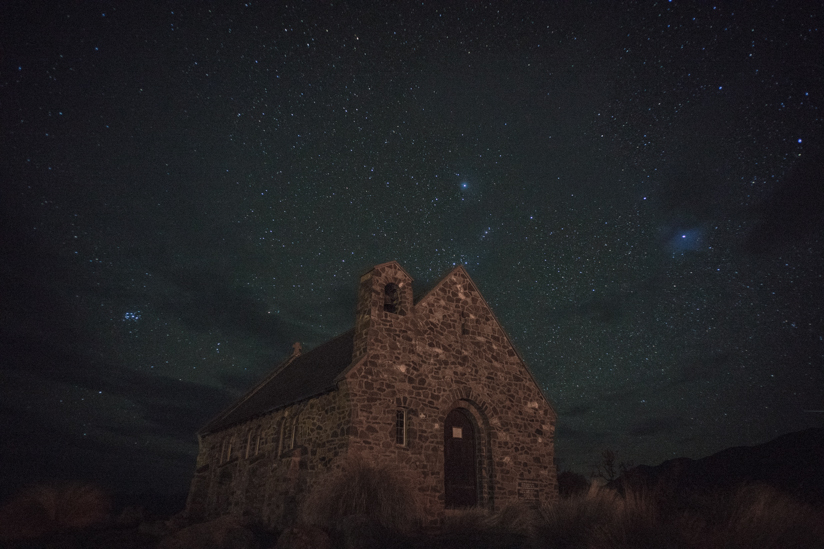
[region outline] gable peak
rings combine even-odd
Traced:
[[[454,267],[443,276],[421,297],[419,301],[422,301],[436,289],[446,283],[456,283],[461,284],[459,281],[463,278],[469,285],[469,287],[480,295],[480,293],[474,281],[469,274],[464,265],[460,264]]]

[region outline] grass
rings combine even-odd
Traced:
[[[443,533],[452,535],[473,534],[480,532],[497,533],[506,533],[529,537],[534,535],[535,527],[540,521],[540,514],[537,510],[523,503],[513,503],[493,512],[478,507],[451,511],[446,515],[442,529]]]
[[[26,489],[10,500],[0,508],[0,540],[8,540],[45,537],[52,534],[79,530],[103,523],[108,520],[112,504],[107,494],[94,485],[83,483],[66,483],[53,485],[37,485]]]
[[[654,491],[628,491],[623,495],[613,490],[593,486],[586,492],[564,498],[535,512],[518,505],[511,505],[493,513],[478,509],[470,509],[448,516],[443,529],[445,534],[478,538],[478,533],[487,533],[488,546],[493,548],[495,534],[506,532],[525,536],[524,543],[516,546],[534,549],[611,548],[641,549],[788,548],[824,548],[824,509],[811,507],[765,485],[749,485],[732,490],[695,495],[677,506]]]
[[[824,547],[824,509],[817,509],[801,503],[780,492],[764,486],[755,485],[743,487],[729,494],[721,494],[708,498],[706,505],[707,541],[717,547],[743,548],[748,547],[774,548],[785,547]]]
[[[319,480],[302,505],[299,515],[299,522],[332,530],[344,530],[353,523],[366,524],[391,532],[408,533],[419,525],[423,517],[412,486],[393,469],[385,465],[375,466],[358,459],[351,459],[338,471],[332,471]]]
[[[730,548],[824,548],[824,508],[806,505],[766,485],[748,485],[731,490],[692,494],[675,499],[665,491],[626,490],[624,494],[595,486],[538,509],[517,503],[506,505],[493,512],[477,508],[449,512],[439,532],[425,532],[418,529],[425,519],[409,482],[394,469],[354,460],[319,480],[300,508],[299,523],[308,527],[296,532],[315,536],[309,546],[378,548],[401,547],[409,549],[494,548],[555,549],[568,548],[699,549]],[[0,508],[0,542],[67,535],[103,522],[109,517],[109,500],[103,492],[90,484],[41,485],[26,490]]]
[[[750,485],[731,490],[697,494],[675,500],[662,491],[626,490],[623,494],[593,485],[587,492],[579,492],[536,510],[520,503],[507,505],[493,512],[478,508],[448,512],[440,532],[440,539],[464,540],[478,547],[528,547],[536,549],[599,548],[655,549],[772,548],[799,547],[824,549],[824,509],[806,505],[766,485]],[[352,537],[398,538],[413,532],[423,516],[410,488],[391,468],[371,466],[361,461],[351,461],[345,468],[322,479],[302,505],[300,522]]]
[[[588,542],[595,533],[603,531],[609,526],[619,502],[618,495],[611,491],[600,490],[593,484],[588,492],[561,499],[552,505],[541,507],[541,519],[536,526],[535,542],[540,547],[573,548],[587,547]]]
[[[592,549],[605,548],[781,548],[789,547],[824,548],[824,510],[805,505],[763,484],[739,487],[732,491],[694,496],[688,505],[676,508],[661,500],[654,493],[628,492],[623,496],[608,489],[591,489],[588,493],[564,499],[541,510],[542,519],[535,530],[534,546],[545,549],[583,547]]]

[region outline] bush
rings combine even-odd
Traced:
[[[559,473],[557,479],[560,497],[565,498],[586,493],[589,490],[590,482],[582,475],[569,470]]]
[[[644,548],[657,549],[707,546],[696,544],[698,540],[700,522],[693,517],[683,513],[667,514],[652,494],[642,491],[635,492],[626,490],[623,496],[616,495],[614,507],[608,521],[594,531],[591,539],[593,547],[600,547],[636,549]]]
[[[824,509],[817,509],[799,502],[791,497],[769,486],[756,484],[740,487],[730,492],[717,494],[705,498],[703,508],[705,512],[707,544],[718,547],[824,547]]]
[[[470,508],[457,509],[449,511],[444,518],[442,530],[443,533],[455,535],[464,534],[469,534],[489,530],[492,526],[492,521],[488,511],[480,507],[468,507]]]
[[[791,547],[824,548],[824,510],[810,507],[768,486],[756,485],[694,497],[688,506],[674,506],[651,493],[626,490],[623,496],[610,489],[593,487],[587,493],[560,500],[555,504],[542,508],[542,522],[536,530],[535,546],[545,548],[683,548],[778,548]]]
[[[408,533],[419,524],[422,518],[421,509],[411,485],[386,465],[370,465],[359,459],[351,459],[338,471],[329,472],[318,480],[302,505],[299,515],[299,522],[339,531],[351,523],[354,516],[359,525],[365,520],[372,523],[379,529],[385,529],[391,532]]]
[[[536,541],[538,547],[547,548],[572,548],[587,547],[594,530],[609,523],[615,511],[618,500],[617,494],[610,490],[599,488],[596,484],[592,484],[587,492],[571,496],[541,508],[542,520],[536,530]]]
[[[504,533],[528,536],[533,534],[534,530],[541,520],[539,512],[532,507],[524,503],[510,503],[495,511],[491,511],[479,507],[475,507],[452,511],[446,515],[442,530],[444,534],[497,533]]]
[[[491,529],[506,532],[525,535],[532,535],[536,527],[540,522],[541,518],[540,512],[530,505],[523,503],[511,503],[494,512],[490,516]]]
[[[57,485],[37,485],[26,489],[6,503],[0,510],[0,540],[7,540],[43,537],[54,533],[78,530],[99,524],[108,520],[111,507],[110,499],[103,490],[90,484],[76,482]]]

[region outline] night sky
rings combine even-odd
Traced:
[[[464,264],[559,413],[556,450],[560,467],[587,474],[603,449],[613,448],[618,460],[653,465],[677,456],[699,458],[731,446],[761,443],[788,432],[824,425],[824,31],[824,5],[818,2],[404,2],[394,3],[288,2],[144,2],[2,3],[0,10],[0,419],[0,496],[34,480],[94,479],[113,491],[185,492],[195,467],[196,430],[287,357],[295,340],[310,349],[353,326],[358,276],[373,265],[396,259],[414,278],[420,295],[457,264]]]

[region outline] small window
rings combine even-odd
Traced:
[[[284,451],[283,443],[284,439],[284,432],[286,429],[286,418],[281,418],[279,422],[278,433],[278,439],[277,443],[276,454],[279,455]]]
[[[229,440],[227,446],[226,456],[226,460],[227,462],[231,460],[232,458],[232,454],[234,442],[234,436],[233,436],[229,438]]]
[[[298,439],[298,420],[299,416],[295,416],[292,427],[291,434],[290,449],[294,449],[297,443]]]
[[[262,438],[260,432],[257,433],[254,450],[254,455],[258,455],[259,451],[260,451],[261,439]]]
[[[253,438],[253,432],[250,430],[247,435],[246,447],[245,454],[245,459],[249,458],[251,454]]]
[[[401,409],[396,411],[396,445],[407,446],[407,410]]]
[[[384,289],[384,311],[395,314],[399,313],[400,305],[400,291],[398,285],[393,283],[388,283]]]
[[[224,438],[222,442],[221,449],[220,458],[219,462],[224,464],[227,460],[226,456],[226,452],[228,444],[228,439]]]
[[[281,448],[281,453],[286,452],[294,448],[296,423],[295,420],[290,420],[284,419],[283,433],[282,437]]]
[[[282,430],[282,420],[279,420],[274,427],[271,432],[270,439],[270,443],[275,451],[279,451],[280,438]]]

